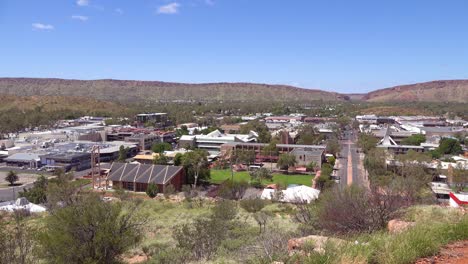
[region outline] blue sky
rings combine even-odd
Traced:
[[[394,85],[441,79],[468,79],[468,0],[394,0],[390,1],[362,0],[323,0],[175,0],[0,0],[0,77],[49,77],[83,79],[111,78],[184,82],[250,82],[277,83],[342,92],[362,92]]]

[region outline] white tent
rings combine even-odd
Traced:
[[[12,212],[16,210],[26,210],[32,213],[36,213],[45,212],[46,208],[42,206],[31,203],[25,198],[21,197],[22,198],[18,198],[15,202],[11,201],[2,203],[0,203],[0,211],[5,211]]]
[[[303,185],[297,185],[299,186],[289,187],[285,190],[283,190],[279,198],[281,202],[296,203],[302,203],[304,202],[309,203],[314,200],[318,198],[320,191],[316,189]],[[272,189],[264,189],[261,195],[261,199],[267,199],[271,200],[274,197],[276,190]]]

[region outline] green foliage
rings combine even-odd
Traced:
[[[46,202],[47,200],[47,189],[48,181],[46,177],[42,175],[40,175],[31,188],[27,189],[26,188],[21,192],[20,190],[19,195],[20,197],[24,197],[29,201],[36,204],[41,204]]]
[[[174,158],[174,164],[175,166],[179,166],[182,165],[183,154],[179,153],[177,153]]]
[[[258,140],[261,143],[269,143],[271,139],[271,135],[268,128],[265,123],[261,122],[257,120],[253,120],[244,125],[241,126],[240,133],[247,134],[251,131],[255,131],[259,135]]]
[[[296,156],[292,154],[285,153],[280,155],[278,160],[277,163],[277,167],[281,169],[285,170],[296,165],[297,161],[296,160]]]
[[[36,263],[36,258],[34,250],[35,243],[34,239],[34,235],[37,230],[29,225],[27,218],[29,211],[17,210],[12,213],[12,220],[3,219],[3,215],[0,215],[0,263],[22,263],[20,264]]]
[[[336,161],[336,158],[333,156],[331,156],[327,158],[327,162],[332,166],[334,166]]]
[[[411,136],[402,140],[401,144],[404,145],[413,145],[418,146],[422,143],[426,141],[426,139],[425,135],[421,134],[414,134],[416,135],[411,135]]]
[[[9,171],[6,177],[5,176],[5,181],[9,182],[9,183],[10,186],[15,185],[13,184],[19,180],[19,178],[16,172],[12,171]]]
[[[334,138],[327,141],[326,150],[329,153],[334,155],[338,155],[339,154],[341,150],[341,146],[338,140],[339,139]]]
[[[269,142],[269,144],[262,149],[262,154],[266,156],[275,156],[279,153],[276,144],[277,146],[278,141],[276,140],[271,140],[271,142]]]
[[[146,194],[151,198],[157,197],[156,196],[159,191],[159,188],[158,187],[155,183],[149,183],[146,192]]]
[[[324,139],[325,141],[325,137],[318,132],[318,129],[311,125],[305,125],[300,128],[300,129],[297,136],[299,138],[297,142],[297,144],[313,145],[321,144]]]
[[[233,163],[244,163],[249,165],[250,164],[255,162],[255,152],[252,150],[238,150],[236,149],[232,154],[231,160],[232,158]]]
[[[117,161],[121,162],[125,162],[128,156],[128,152],[129,150],[128,146],[126,149],[122,144],[119,149],[119,153]]]
[[[250,213],[256,213],[260,211],[266,206],[268,202],[265,200],[258,198],[255,198],[251,199],[245,199],[240,201],[240,206],[246,211]]]
[[[209,165],[207,158],[208,154],[205,150],[198,150],[191,151],[184,154],[182,158],[182,165],[184,166],[189,183],[193,183],[196,187],[198,180],[208,180],[210,177],[210,171],[208,167]]]
[[[310,162],[310,163],[306,165],[306,169],[309,171],[315,171],[318,167],[317,163],[313,161]]]
[[[49,263],[119,263],[119,256],[138,242],[141,238],[141,229],[142,223],[135,214],[138,209],[138,204],[108,203],[102,202],[98,196],[93,194],[87,194],[80,197],[76,202],[72,204],[57,210],[46,219],[44,226],[39,235],[40,253],[44,260]]]
[[[439,153],[443,155],[445,154],[456,155],[460,154],[463,152],[460,143],[457,139],[449,138],[443,138],[440,140],[439,147],[435,150]]]
[[[167,157],[167,156],[162,153],[161,153],[157,155],[156,155],[153,160],[153,164],[160,165],[167,165],[169,161]]]
[[[373,135],[370,134],[360,133],[358,137],[358,141],[357,145],[363,150],[363,152],[367,154],[371,149],[375,148],[378,142],[378,138],[377,140]]]
[[[221,201],[216,204],[211,213],[208,217],[203,217],[197,218],[191,223],[183,224],[175,228],[173,235],[177,243],[178,248],[191,252],[191,257],[195,260],[208,259],[212,258],[221,244],[229,235],[234,226],[234,220],[237,214],[237,207],[234,201]]]
[[[272,181],[273,177],[271,171],[265,168],[261,168],[250,172],[251,180],[254,181],[261,182],[266,180],[267,181]]]
[[[166,142],[162,142],[158,143],[154,143],[151,148],[151,150],[155,153],[161,154],[162,153],[165,151],[169,151],[173,149],[172,148],[171,144],[170,144]]]
[[[222,183],[217,194],[221,197],[225,199],[238,200],[242,199],[249,185],[246,181],[236,181],[226,180],[226,181]]]

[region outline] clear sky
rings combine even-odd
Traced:
[[[103,78],[153,80],[181,82],[256,82],[289,84],[307,88],[316,88],[341,92],[362,92],[394,85],[441,79],[468,79],[468,0],[342,0],[175,0],[0,0],[0,77],[49,77],[83,79],[99,79]]]

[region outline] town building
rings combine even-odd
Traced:
[[[182,185],[185,183],[185,172],[183,166],[154,165],[144,164],[139,164],[123,163],[113,162],[110,167],[108,176],[108,180],[112,182],[112,186],[120,186],[126,190],[138,192],[145,192],[147,189],[149,184],[153,183],[158,186],[160,192],[164,192],[164,189],[169,185],[173,185],[176,190],[181,190]]]
[[[220,153],[221,147],[224,144],[231,142],[245,142],[243,143],[252,142],[257,142],[258,136],[256,132],[252,131],[248,134],[223,134],[218,129],[206,135],[184,135],[180,137],[179,143],[179,147],[188,148],[197,148],[202,149],[208,151],[212,155],[216,155]]]
[[[277,162],[279,155],[286,153],[290,153],[296,156],[296,160],[300,166],[304,166],[308,164],[312,161],[316,162],[317,166],[320,167],[325,160],[325,152],[326,146],[322,145],[307,145],[285,144],[276,144],[276,152],[265,153],[264,148],[270,145],[269,144],[261,143],[252,143],[233,142],[224,144],[221,148],[221,156],[229,156],[231,153],[239,150],[244,151],[255,151],[255,162]]]
[[[143,114],[139,114],[136,116],[137,126],[140,127],[146,125],[144,124],[149,124],[154,127],[159,128],[163,128],[169,125],[169,122],[167,113],[147,113]]]

